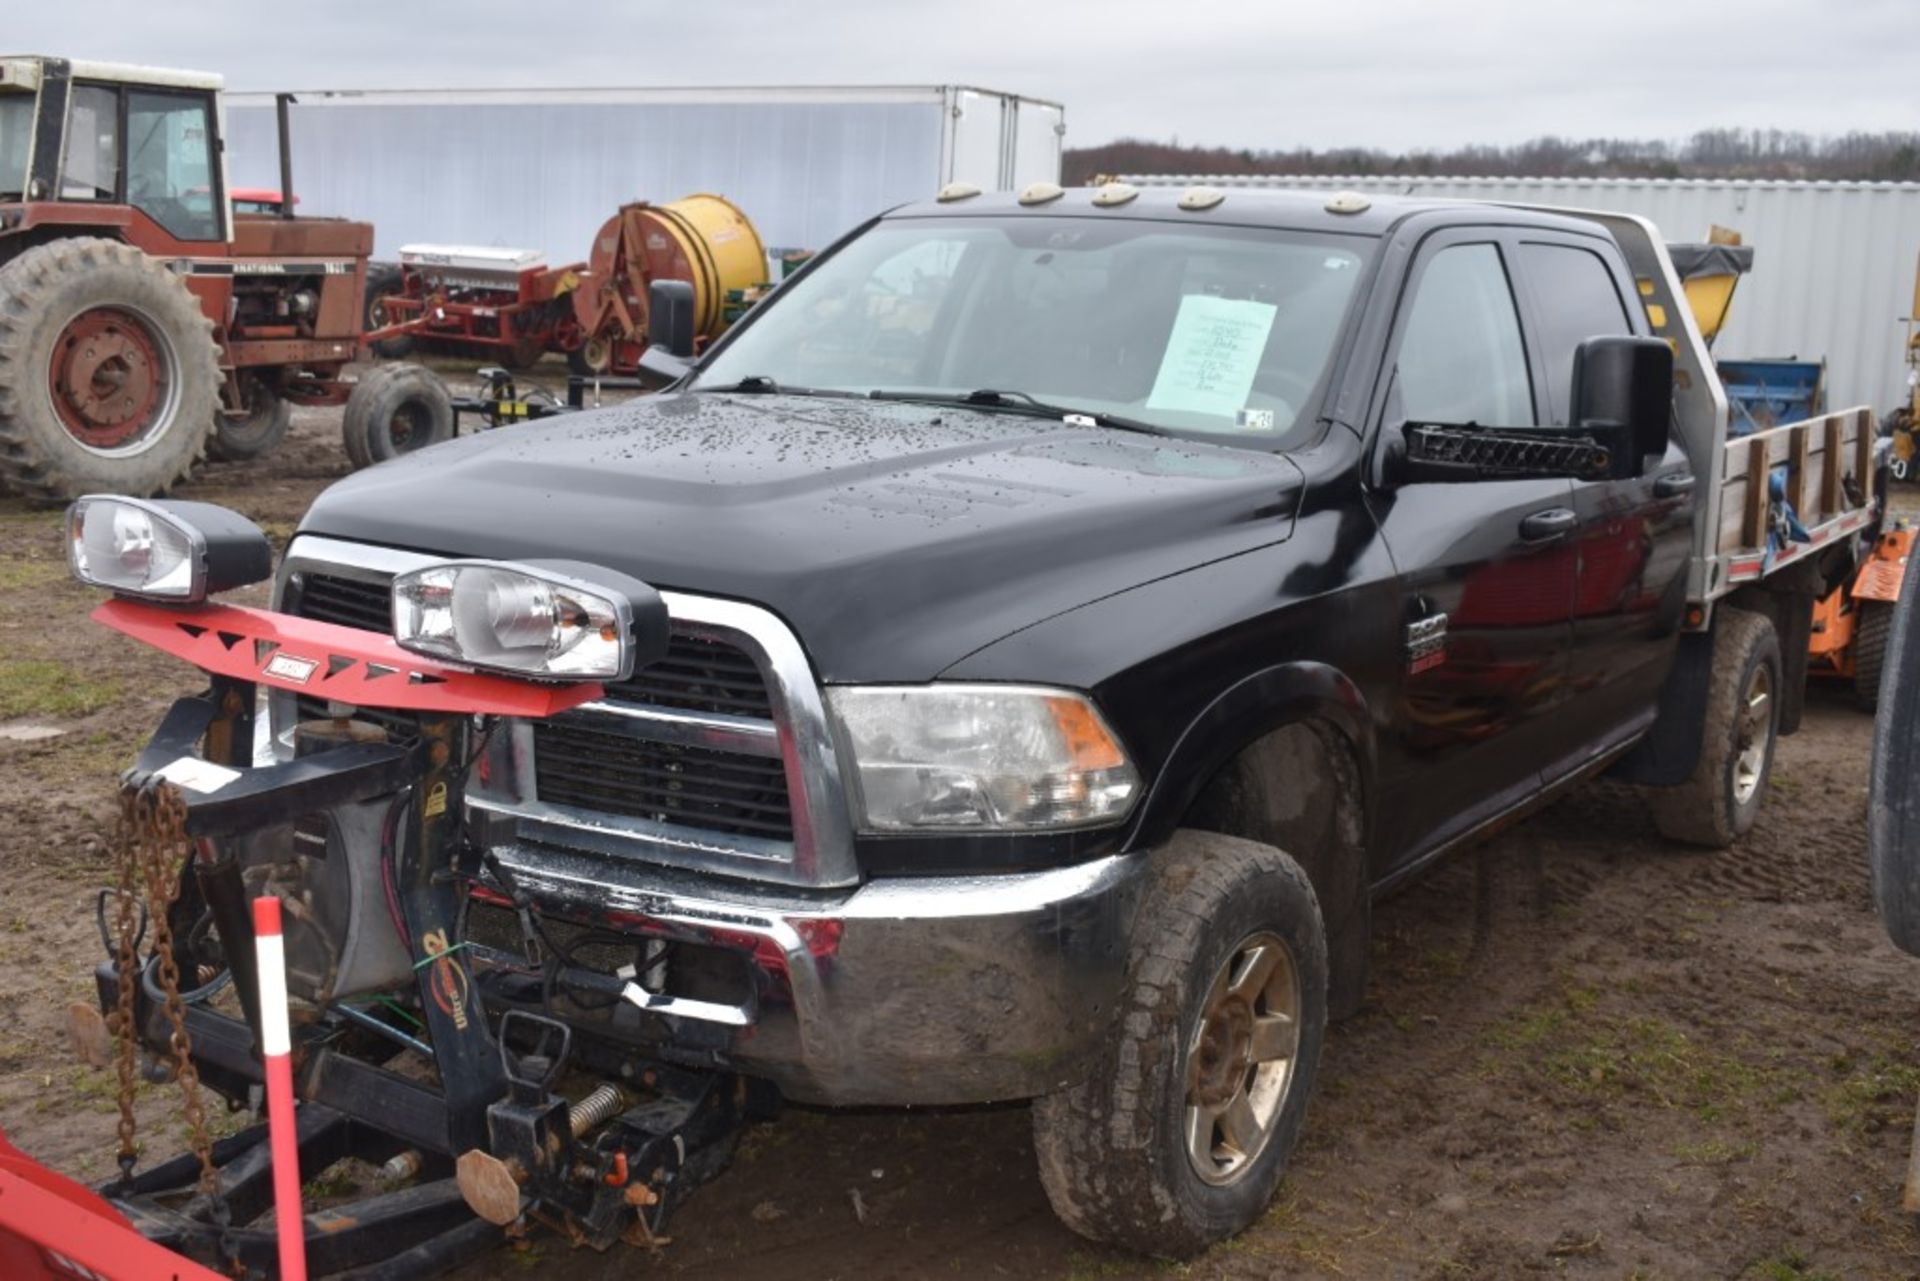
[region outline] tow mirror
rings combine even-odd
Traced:
[[[654,390],[663,389],[677,382],[691,370],[692,366],[690,362],[669,352],[659,345],[649,344],[643,351],[639,359],[636,374],[639,380]]]
[[[1663,455],[1668,443],[1673,379],[1673,350],[1664,339],[1646,337],[1610,336],[1591,338],[1580,344],[1575,353],[1572,388],[1572,430],[1603,443],[1611,451],[1610,472],[1616,479],[1640,475],[1645,457]]]
[[[695,319],[695,293],[691,282],[676,280],[656,280],[650,286],[648,293],[648,345],[663,347],[668,354],[687,360],[694,355],[696,330]]]

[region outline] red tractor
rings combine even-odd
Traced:
[[[351,388],[339,375],[357,353],[372,226],[344,220],[294,217],[285,97],[280,108],[281,191],[265,213],[235,214],[224,171],[219,76],[37,57],[0,57],[0,482],[32,498],[54,500],[100,490],[148,496],[182,481],[201,457],[246,459],[269,451],[286,432],[291,404],[342,404]]]

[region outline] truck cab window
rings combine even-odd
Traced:
[[[1464,244],[1443,249],[1429,261],[1419,279],[1406,321],[1398,354],[1399,387],[1407,420],[1416,422],[1495,427],[1538,426],[1517,310],[1498,248],[1491,244]]]
[[[207,99],[199,95],[134,90],[128,95],[128,199],[176,238],[195,242],[221,239],[221,222],[216,203],[212,141]]]
[[[118,95],[114,89],[82,84],[72,89],[59,184],[59,199],[70,201],[112,201],[116,198],[120,151]]]
[[[1554,426],[1568,425],[1574,352],[1580,343],[1591,337],[1629,335],[1634,332],[1613,277],[1599,255],[1577,246],[1547,243],[1523,243],[1518,250],[1519,267],[1539,304],[1539,333]]]

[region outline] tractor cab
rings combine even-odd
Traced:
[[[137,241],[159,247],[170,241],[186,253],[230,240],[231,220],[222,171],[217,101],[223,80],[210,74],[35,57],[0,57],[0,204],[21,206],[0,215],[0,231],[27,231],[38,225],[80,222],[123,228]],[[48,203],[66,207],[58,210],[38,209]]]
[[[359,350],[364,282],[373,242],[371,225],[335,218],[294,217],[287,95],[281,101],[281,184],[267,212],[235,217],[226,181],[220,110],[221,77],[212,74],[31,56],[0,56],[0,295],[22,304],[29,332],[0,356],[0,485],[53,500],[96,491],[149,494],[172,488],[206,455],[233,462],[267,453],[288,431],[290,406],[343,404],[352,387],[342,374]]]

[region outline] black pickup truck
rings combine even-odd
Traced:
[[[669,619],[664,649],[575,711],[504,721],[479,734],[464,798],[476,869],[460,940],[487,1009],[534,1008],[616,1052],[771,1081],[789,1098],[828,1105],[958,1104],[1031,1098],[1042,1180],[1058,1214],[1078,1232],[1161,1255],[1186,1255],[1247,1225],[1268,1202],[1305,1119],[1327,1023],[1362,1001],[1372,900],[1449,852],[1607,769],[1644,785],[1663,832],[1725,846],[1755,821],[1777,737],[1797,721],[1809,607],[1876,522],[1871,421],[1856,412],[1729,443],[1725,401],[1662,243],[1644,221],[1450,202],[1113,186],[994,195],[959,188],[865,224],[784,284],[658,396],[414,452],[341,481],[314,503],[278,569],[276,610],[382,633],[481,668],[546,662],[557,606],[537,593],[541,565],[650,585]],[[270,697],[278,750],[290,753],[296,724],[348,716],[404,734],[396,713],[342,707],[282,682]],[[462,622],[428,636],[435,567],[474,562],[532,570],[481,582]],[[554,958],[628,981],[625,1000],[524,981]],[[1777,459],[1807,536],[1781,537]]]

